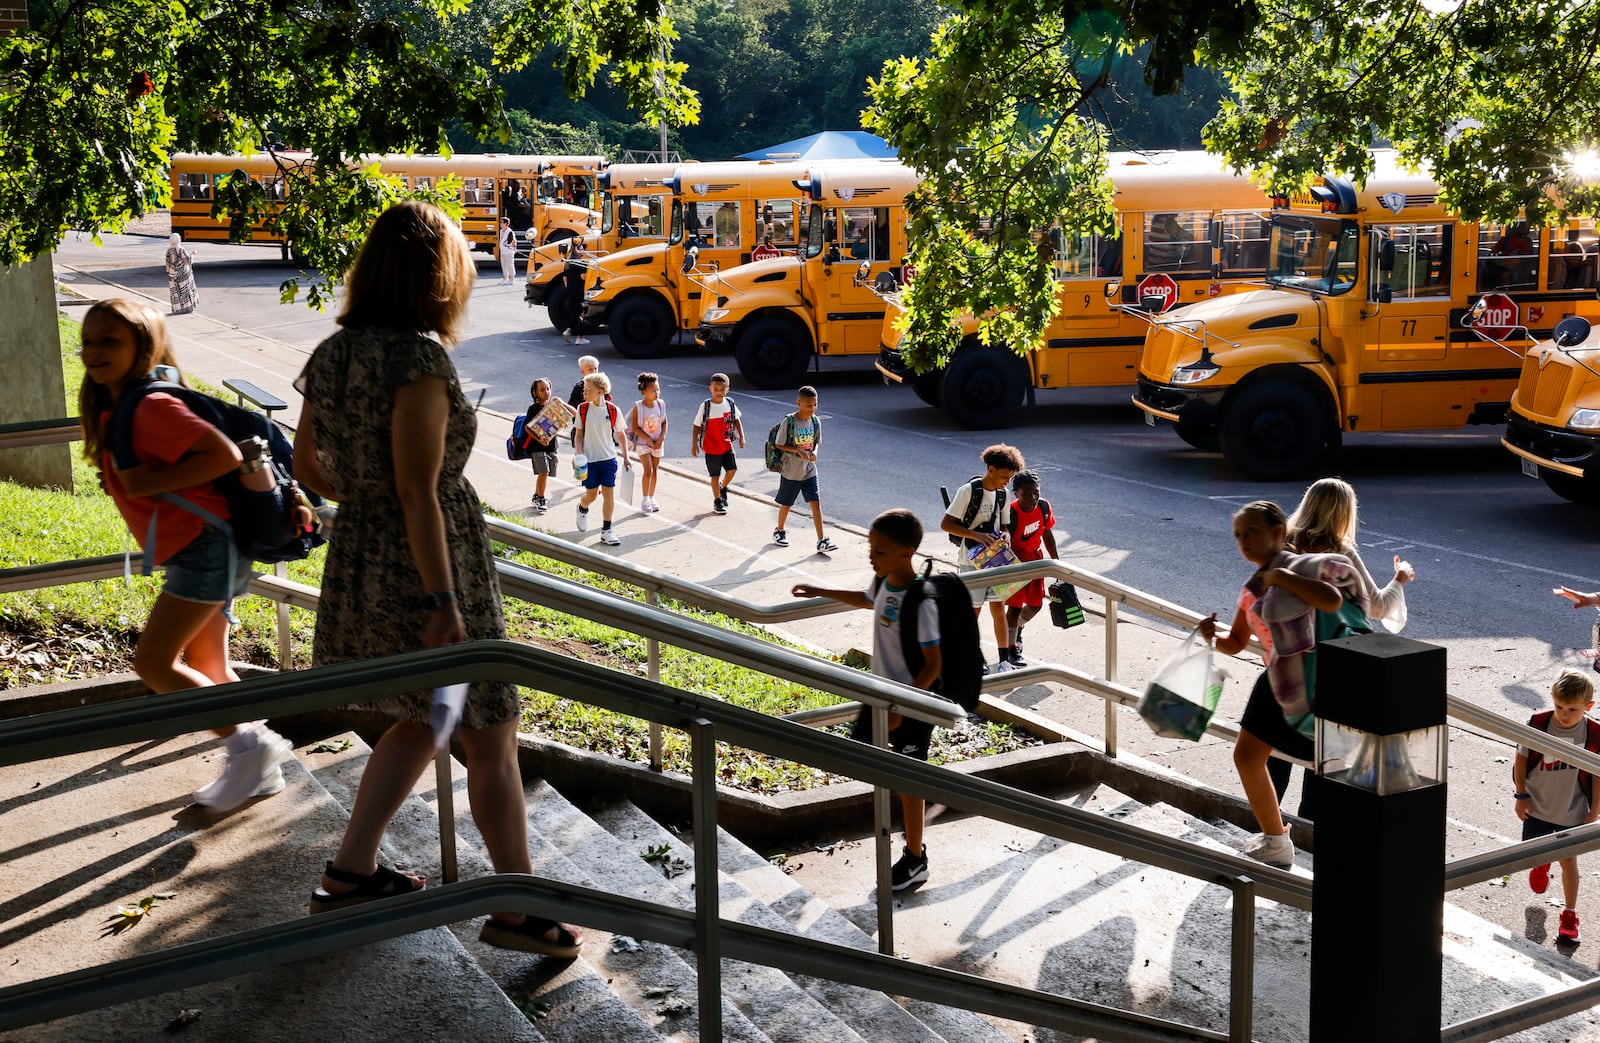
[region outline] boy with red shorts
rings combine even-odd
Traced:
[[[1010,507],[1008,524],[1011,548],[1019,561],[1033,561],[1059,557],[1053,531],[1055,520],[1051,505],[1040,496],[1040,477],[1034,470],[1023,470],[1015,475],[1011,486],[1016,496]],[[1006,621],[1009,643],[999,651],[999,671],[1026,665],[1022,655],[1022,634],[1024,626],[1041,610],[1045,595],[1045,580],[1041,577],[1030,581],[1006,601]]]

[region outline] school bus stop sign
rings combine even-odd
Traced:
[[[1518,304],[1508,296],[1502,293],[1489,293],[1482,296],[1483,313],[1474,326],[1481,334],[1495,340],[1502,340],[1509,337],[1520,321]]]
[[[1160,306],[1148,309],[1158,314],[1171,309],[1178,302],[1178,286],[1170,276],[1162,273],[1146,274],[1136,285],[1136,296],[1142,308],[1149,299],[1160,298]]]

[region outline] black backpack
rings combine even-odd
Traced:
[[[903,658],[913,675],[921,670],[924,659],[915,624],[921,601],[930,596],[936,600],[940,632],[941,674],[929,690],[956,703],[971,714],[977,708],[986,663],[981,650],[978,624],[969,589],[956,573],[932,573],[931,558],[921,577],[909,587],[900,609],[900,635]],[[883,580],[875,578],[872,590],[875,596]]]
[[[984,475],[975,475],[967,482],[971,488],[971,494],[961,523],[964,527],[971,528],[972,522],[976,518],[988,492],[982,488]],[[998,519],[1007,501],[1008,489],[1002,488],[994,493],[999,498],[992,518],[997,526],[994,531],[998,531]],[[948,534],[949,541],[958,546],[967,546],[972,542],[954,534]],[[946,494],[946,507],[952,501]],[[941,486],[941,494],[946,492]]]
[[[132,386],[119,399],[109,427],[109,443],[116,468],[127,469],[140,463],[133,451],[132,426],[135,407],[148,394],[159,391],[176,397],[191,411],[236,442],[257,436],[268,442],[275,481],[272,490],[257,492],[242,485],[237,470],[214,480],[214,485],[227,501],[231,519],[225,522],[175,493],[157,495],[230,534],[240,555],[265,564],[302,559],[326,540],[318,533],[295,526],[291,514],[298,498],[304,498],[313,508],[322,504],[321,498],[294,483],[292,469],[292,445],[279,427],[265,415],[212,397],[177,383],[151,379]],[[145,545],[153,544],[155,517],[151,517],[151,538]]]

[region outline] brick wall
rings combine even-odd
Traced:
[[[26,4],[17,0],[0,0],[0,34],[8,33],[26,27],[28,23],[28,18]]]

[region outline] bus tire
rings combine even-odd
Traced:
[[[766,390],[792,389],[802,383],[812,357],[812,349],[806,331],[792,322],[776,317],[765,317],[754,320],[737,338],[734,353],[741,374],[756,388]]]
[[[1540,468],[1540,476],[1550,490],[1569,502],[1584,506],[1600,506],[1600,479],[1573,476],[1547,468]]]
[[[942,369],[933,369],[922,374],[910,376],[907,380],[917,397],[927,405],[937,408],[941,407],[943,399],[943,384],[946,372]]]
[[[548,292],[546,299],[547,314],[554,329],[558,332],[569,330],[577,330],[581,323],[582,314],[581,303],[581,294],[575,295],[569,287],[564,277],[558,277]]]
[[[677,330],[672,311],[663,300],[651,293],[641,293],[623,298],[612,307],[608,321],[608,330],[611,341],[618,353],[628,358],[658,358],[666,354]]]
[[[578,234],[572,229],[568,228],[556,228],[549,233],[546,239],[546,244],[557,243],[574,237]]]
[[[1327,444],[1331,425],[1320,397],[1305,386],[1281,380],[1265,380],[1244,388],[1227,406],[1219,426],[1220,447],[1226,460],[1249,479],[1260,481],[1277,481],[1300,476],[1318,459]]]
[[[942,405],[949,418],[959,426],[971,430],[1009,427],[1013,422],[1024,402],[1029,382],[1026,362],[1006,347],[995,345],[972,345],[959,349],[946,367],[941,393]]]
[[[1203,452],[1217,452],[1221,448],[1220,435],[1217,427],[1211,424],[1187,423],[1181,421],[1174,426],[1180,439],[1193,448]]]

